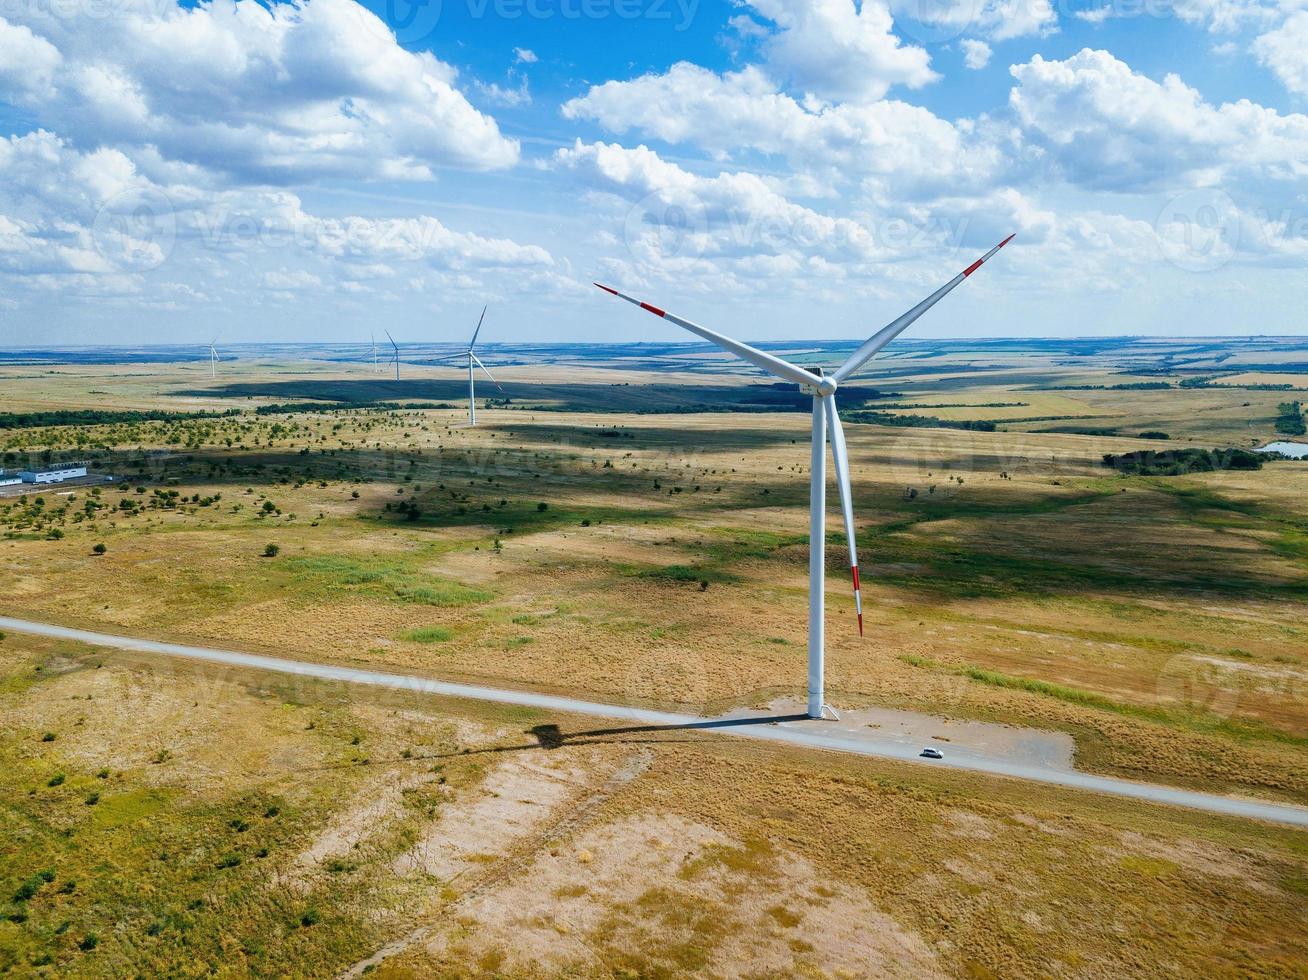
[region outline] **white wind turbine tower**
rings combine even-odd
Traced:
[[[479,367],[494,384],[503,391],[502,387],[476,355],[475,350],[475,343],[485,316],[488,307],[484,307],[468,348],[464,353],[467,358],[469,393],[469,425],[474,427],[476,423],[475,400],[475,368]]]
[[[393,348],[393,361],[395,369],[395,380],[400,381],[400,356],[398,346],[389,333],[389,331],[384,331]]]
[[[1010,235],[934,293],[875,333],[829,376],[819,368],[808,370],[600,284],[599,288],[679,325],[780,378],[796,383],[802,391],[812,396],[812,441],[811,448],[808,681],[808,717],[821,718],[826,710],[836,713],[824,702],[824,623],[826,462],[824,444],[829,437],[848,544],[859,632],[862,636],[863,623],[848,456],[835,398],[838,387],[918,318],[975,271],[1014,237]]]
[[[216,378],[216,365],[219,359],[218,353],[216,350],[216,343],[217,337],[215,337],[208,346],[208,351],[211,373],[211,378]]]
[[[372,359],[375,372],[380,370],[378,351],[378,347],[375,340],[375,333],[370,335]]]

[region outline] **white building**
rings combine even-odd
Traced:
[[[87,476],[87,466],[85,462],[60,464],[54,468],[39,470],[28,470],[20,472],[19,477],[23,483],[41,484],[58,483],[67,480]]]
[[[21,478],[18,474],[8,474],[2,469],[0,469],[0,487],[15,485],[23,482]]]

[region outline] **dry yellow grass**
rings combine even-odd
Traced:
[[[78,975],[225,971],[330,976],[385,954],[371,976],[445,975],[728,976],[742,973],[921,976],[1179,973],[1209,976],[1293,976],[1304,964],[1306,862],[1301,834],[1247,822],[941,770],[907,774],[895,764],[785,751],[701,733],[605,733],[593,721],[166,663],[11,635],[0,644],[0,707],[12,722],[0,743],[0,880],[9,895],[43,869],[52,874],[27,900],[9,902],[0,930],[0,961],[13,970]]]
[[[42,893],[26,921],[0,924],[0,954],[17,967],[51,951],[60,966],[143,963],[164,974],[188,957],[315,976],[345,968],[417,929],[376,974],[531,973],[531,963],[500,950],[516,934],[552,968],[589,976],[886,971],[891,961],[952,975],[1295,974],[1303,969],[1303,840],[1288,832],[994,780],[738,746],[699,736],[554,738],[535,725],[592,730],[573,720],[358,695],[280,680],[179,670],[12,636],[2,642],[11,827],[20,829],[4,884],[38,873],[44,848],[96,898]],[[468,431],[459,410],[349,411],[3,433],[10,452],[89,451],[126,483],[0,500],[0,612],[80,626],[708,713],[802,694],[807,576],[807,419],[802,413],[666,415],[492,408]],[[1307,465],[1169,478],[1120,478],[1099,465],[1102,453],[1166,444],[1084,435],[849,425],[869,637],[856,637],[837,521],[830,523],[829,699],[1061,730],[1074,737],[1079,767],[1218,791],[1308,801]],[[1040,401],[1041,414],[1111,414],[1194,437],[1261,432],[1248,424],[1277,393],[1216,390],[1038,392],[992,376],[970,387],[963,357],[956,372],[904,379],[904,402]],[[221,399],[192,365],[141,372],[120,367],[5,370],[18,407],[240,408],[287,398]],[[486,810],[516,836],[454,839],[436,816]],[[552,375],[557,382],[638,383],[640,372],[614,367]],[[181,846],[170,828],[205,855],[199,872],[156,862]],[[241,365],[233,382],[262,384],[299,365]],[[406,855],[439,853],[435,875],[395,872]],[[92,846],[88,828],[121,811],[124,830]],[[271,804],[296,815],[293,829],[250,820]],[[350,372],[318,364],[308,377],[339,385]],[[795,902],[772,902],[779,881],[795,882]],[[81,847],[105,864],[70,872]],[[668,838],[695,842],[664,861]],[[615,853],[644,871],[625,881]],[[144,875],[154,889],[142,900],[129,891]],[[332,931],[298,924],[312,910]],[[102,951],[77,948],[95,930]]]

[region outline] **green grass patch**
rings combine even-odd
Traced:
[[[674,564],[647,568],[635,573],[638,577],[678,583],[700,583],[707,582],[711,584],[732,583],[740,581],[737,576],[714,567],[705,565],[688,565]]]
[[[454,632],[448,628],[435,626],[414,628],[401,635],[401,639],[413,642],[427,644],[447,642],[453,638]]]
[[[328,592],[358,592],[390,599],[394,601],[445,607],[455,607],[487,602],[495,596],[492,592],[467,586],[414,570],[410,564],[392,559],[362,559],[339,556],[297,556],[285,560],[285,567],[306,586]]]
[[[1019,677],[968,665],[956,671],[974,681],[997,687],[1024,691],[1093,709],[1205,734],[1214,734],[1250,741],[1271,741],[1308,748],[1308,738],[1251,721],[1236,721],[1209,713],[1130,704],[1116,701],[1099,694],[1063,685],[1035,679]]]

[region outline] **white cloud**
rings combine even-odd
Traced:
[[[263,283],[266,287],[280,290],[293,291],[317,289],[322,286],[322,281],[318,276],[303,270],[270,270],[263,275]]]
[[[748,172],[722,172],[714,176],[699,176],[663,159],[644,145],[633,148],[603,142],[587,144],[577,140],[573,147],[557,151],[555,165],[577,175],[585,185],[602,192],[597,207],[612,221],[631,260],[621,260],[623,273],[644,278],[663,278],[709,290],[724,282],[734,289],[747,279],[770,280],[785,274],[789,288],[803,288],[800,280],[820,265],[825,276],[866,275],[876,263],[939,245],[939,235],[915,232],[906,223],[897,221],[892,228],[847,217],[822,213],[789,200],[764,179]],[[877,240],[882,232],[897,239],[891,245]]]
[[[1308,115],[1284,114],[1245,100],[1213,107],[1176,75],[1167,75],[1160,84],[1136,72],[1107,52],[1084,49],[1064,61],[1048,61],[1037,54],[1030,62],[1010,68],[1018,83],[1010,92],[1010,104],[1029,137],[1040,142],[1066,178],[1089,187],[1122,190],[1145,190],[1168,183],[1211,184],[1234,172],[1272,180],[1296,180],[1308,176]]]
[[[776,25],[777,31],[762,40],[768,67],[773,76],[788,80],[796,89],[829,100],[871,101],[881,98],[892,84],[917,88],[936,79],[927,52],[920,47],[904,45],[893,32],[893,19],[885,0],[864,0],[857,8],[852,0],[747,0],[758,13]]]
[[[1184,22],[1205,27],[1212,32],[1233,32],[1251,24],[1268,24],[1279,17],[1278,4],[1264,0],[1172,0],[1171,8],[1177,17]]]
[[[965,39],[960,42],[964,55],[964,64],[966,68],[973,70],[984,69],[989,63],[992,56],[992,49],[986,42],[973,39]]]
[[[892,9],[909,35],[920,34],[924,40],[943,41],[966,34],[979,35],[995,40],[1006,40],[1018,37],[1047,34],[1057,29],[1057,14],[1049,0],[892,0]]]
[[[746,149],[783,156],[792,167],[821,175],[822,181],[870,177],[885,183],[887,191],[914,196],[949,182],[955,190],[987,181],[1003,163],[1003,154],[993,140],[976,138],[974,125],[955,126],[925,109],[894,100],[862,104],[801,103],[779,91],[758,67],[721,75],[682,61],[660,75],[646,75],[630,81],[610,81],[563,105],[563,115],[570,119],[592,119],[618,135],[632,131],[670,143],[691,143],[718,157]]]
[[[40,89],[16,92],[16,101],[86,146],[105,144],[127,149],[154,148],[164,160],[194,164],[243,180],[273,183],[327,176],[427,179],[435,167],[502,168],[518,161],[518,143],[501,135],[493,119],[474,109],[455,86],[456,71],[429,54],[406,52],[372,14],[353,0],[308,0],[264,6],[252,0],[216,0],[191,8],[139,0],[125,0],[112,17],[95,17],[78,7],[70,17],[53,16],[37,3],[13,8],[6,15],[25,19],[25,25],[0,31],[0,51],[19,44],[15,31],[31,30],[44,48],[28,40],[22,46]]]
[[[45,39],[37,36],[26,26],[12,24],[0,17],[0,99],[27,102],[48,97],[51,93],[53,77],[61,61],[59,51]]]
[[[452,229],[434,217],[376,218],[362,216],[326,217],[306,211],[295,194],[268,188],[215,189],[179,183],[161,185],[144,175],[116,148],[83,153],[53,134],[43,131],[0,140],[0,280],[6,293],[58,287],[70,305],[89,296],[140,292],[148,279],[183,301],[200,297],[177,290],[187,278],[212,284],[230,302],[266,290],[336,289],[342,281],[391,278],[400,270],[455,275],[480,284],[484,273],[511,270],[538,283],[560,278],[550,253],[538,246]]]
[[[515,62],[525,64],[533,64],[538,61],[538,57],[532,50],[519,47],[514,47]]]
[[[1253,42],[1252,51],[1260,62],[1275,73],[1287,90],[1301,96],[1308,96],[1308,11],[1300,11],[1293,14],[1278,28],[1260,36]]]
[[[532,101],[527,76],[511,69],[508,74],[508,80],[511,84],[517,78],[517,86],[492,83],[475,82],[475,87],[490,104],[508,107],[521,107],[531,105]]]
[[[1111,18],[1127,18],[1143,16],[1161,17],[1170,13],[1183,23],[1204,28],[1210,32],[1231,34],[1250,27],[1266,27],[1277,22],[1286,11],[1293,8],[1298,0],[1169,0],[1161,4],[1122,3],[1115,0],[1093,0],[1100,5],[1078,10],[1073,14],[1079,20],[1099,24]]]

